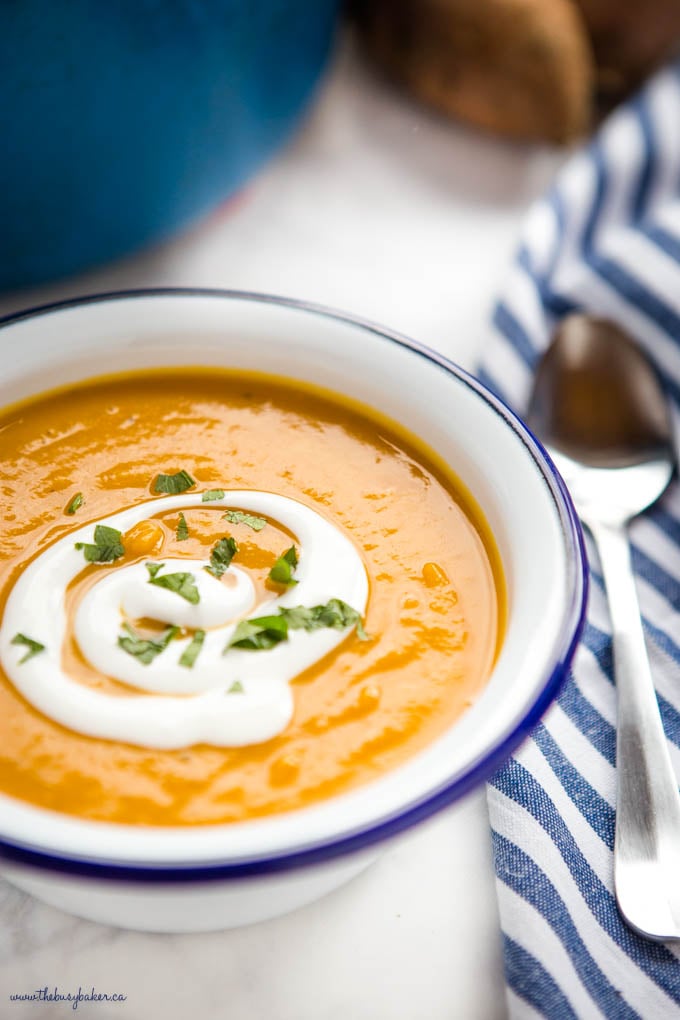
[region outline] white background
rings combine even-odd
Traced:
[[[545,186],[561,157],[553,152],[508,144],[445,121],[413,104],[366,71],[347,44],[336,56],[311,113],[296,139],[237,199],[178,240],[117,265],[59,285],[0,298],[0,315],[62,297],[120,288],[160,285],[200,285],[265,291],[320,302],[368,317],[416,338],[472,369],[488,328],[489,311],[509,263],[527,205]],[[505,1016],[500,942],[485,799],[482,791],[387,847],[379,861],[346,887],[293,915],[238,931],[191,936],[152,936],[119,931],[72,918],[45,906],[0,881],[0,1015],[36,1020],[69,1015],[127,1020],[423,1020],[494,1020]],[[128,995],[124,1005],[82,1004],[75,1015],[68,1006],[8,1004],[8,994],[57,984],[64,991],[89,988]]]

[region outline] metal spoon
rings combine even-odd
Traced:
[[[635,587],[626,528],[631,519],[653,504],[664,492],[674,471],[676,461],[668,403],[657,373],[639,347],[615,324],[585,315],[571,315],[563,321],[551,345],[539,364],[529,405],[528,424],[543,441],[566,482],[583,523],[587,526],[598,548],[609,603],[613,632],[614,671],[618,697],[617,748],[617,808],[614,856],[614,882],[619,909],[626,922],[640,934],[655,940],[680,939],[680,800],[652,680]]]

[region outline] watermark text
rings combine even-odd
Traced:
[[[10,994],[8,999],[12,1002],[38,1002],[53,1003],[60,1002],[69,1003],[73,1010],[77,1010],[79,1004],[85,1002],[123,1002],[127,1001],[127,995],[119,992],[99,992],[93,987],[89,990],[84,990],[80,985],[77,991],[62,992],[57,985],[52,988],[46,987],[27,992]]]

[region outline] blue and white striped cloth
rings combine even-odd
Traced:
[[[625,926],[618,915],[613,892],[616,697],[613,682],[609,615],[597,555],[588,539],[592,581],[586,629],[569,682],[530,739],[489,784],[488,791],[511,1017],[521,1018],[662,1018],[680,1015],[680,947],[644,941]],[[636,98],[610,116],[591,143],[568,160],[548,194],[531,209],[519,251],[497,309],[479,377],[521,414],[525,410],[534,366],[560,318],[571,311],[586,310],[619,322],[651,352],[668,383],[677,423],[680,409],[680,63],[659,73]],[[676,772],[680,773],[680,487],[676,481],[662,501],[631,526],[633,561],[654,677]]]

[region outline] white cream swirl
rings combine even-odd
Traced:
[[[240,619],[276,614],[279,607],[316,606],[338,597],[363,615],[368,597],[368,581],[361,557],[351,541],[315,511],[289,498],[263,491],[227,491],[222,499],[210,503],[265,516],[289,529],[299,546],[298,585],[255,606],[255,591],[248,574],[233,563],[219,581],[204,570],[205,562],[181,558],[160,558],[163,573],[190,572],[199,591],[199,601],[195,606],[173,592],[151,584],[144,562],[131,565],[100,564],[101,577],[80,602],[74,622],[75,637],[85,658],[100,672],[151,694],[107,695],[70,678],[62,668],[62,649],[67,627],[65,595],[68,584],[84,569],[83,552],[75,549],[75,543],[93,541],[93,523],[62,538],[39,555],[20,576],[9,595],[0,629],[0,663],[17,690],[39,711],[70,730],[92,737],[121,741],[143,747],[171,749],[202,743],[218,746],[241,746],[265,741],[281,732],[292,717],[293,701],[289,681],[323,657],[345,638],[347,630],[289,631],[288,639],[269,649],[253,651],[233,647],[223,653]],[[207,632],[195,666],[190,670],[178,662],[191,639],[174,640],[146,666],[117,645],[123,619],[146,617]],[[98,522],[124,532],[142,520],[167,511],[206,506],[199,493],[151,499]],[[11,642],[18,632],[44,644],[46,650],[21,662],[27,649]],[[227,693],[238,680],[238,693]]]

